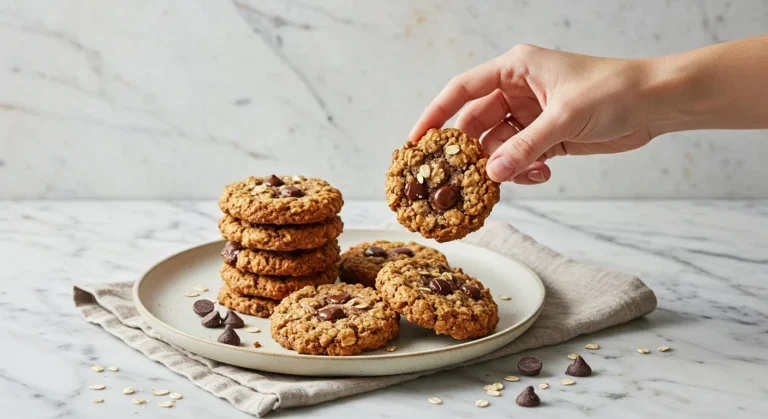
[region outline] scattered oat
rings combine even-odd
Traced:
[[[98,385],[93,385],[89,386],[89,389],[96,390],[102,390],[106,388],[106,385],[102,384],[96,384]]]
[[[453,155],[457,154],[460,150],[460,148],[459,146],[455,144],[451,144],[451,145],[446,146],[444,150],[447,155]]]
[[[131,387],[126,387],[128,388],[123,389],[123,394],[128,395],[133,394],[135,391],[135,389]]]
[[[570,379],[564,379],[560,381],[560,384],[564,386],[568,386],[573,385],[576,383],[574,380]]]
[[[110,366],[106,368],[108,369],[107,370],[114,372],[118,372],[119,371],[119,367],[115,366]]]
[[[490,404],[487,400],[483,399],[479,399],[481,400],[477,400],[475,404],[476,406],[477,407],[482,408],[486,407]]]
[[[430,166],[425,164],[426,165],[421,165],[419,169],[419,173],[425,178],[429,178],[431,173],[431,169]]]
[[[421,173],[417,173],[416,178],[418,182],[418,183],[423,184],[424,182],[424,177]]]
[[[245,332],[252,333],[260,333],[260,329],[257,327],[245,327],[247,328],[243,329]]]
[[[427,399],[430,403],[435,404],[444,404],[442,403],[444,402],[436,397],[431,397]]]
[[[651,352],[647,349],[642,347],[638,347],[637,350],[640,354],[648,354]]]
[[[580,355],[576,353],[572,353],[566,356],[572,360],[574,360],[578,358],[579,356]]]
[[[205,292],[209,291],[209,288],[205,286],[199,284],[195,284],[193,288],[197,291],[201,292]]]
[[[495,391],[502,390],[504,387],[505,386],[501,383],[492,383],[494,384],[489,384],[483,387],[486,391],[490,391],[497,390]]]
[[[158,406],[165,408],[171,408],[174,406],[174,402],[172,401],[164,401],[158,403]]]
[[[505,381],[514,382],[520,381],[520,378],[516,376],[513,376],[509,375],[511,376],[506,376],[503,378]]]
[[[258,341],[254,341],[253,343],[253,347],[256,348],[260,348],[261,346],[260,342]]]
[[[304,176],[300,175],[296,175],[292,178],[294,182],[300,182],[304,180],[305,180]]]
[[[511,300],[511,297],[510,297],[506,295],[499,295],[499,298],[502,300]]]
[[[542,383],[537,386],[541,389],[549,389],[550,385],[547,383]]]
[[[594,343],[590,343],[586,345],[585,344],[585,348],[591,350],[595,350],[600,348],[599,344]]]
[[[133,403],[138,405],[145,404],[147,401],[143,399],[137,398],[135,398],[131,400],[132,402]]]
[[[386,349],[387,352],[393,352],[395,351],[397,347],[393,345],[389,345],[391,346],[387,346]]]
[[[92,370],[96,372],[103,372],[104,370],[103,366],[95,365],[91,367]]]
[[[104,399],[102,398],[93,398],[92,401],[94,403],[103,403],[104,401]]]
[[[197,297],[201,294],[194,292],[187,292],[183,295],[186,297]]]
[[[659,353],[660,352],[667,352],[671,350],[672,349],[668,346],[662,346],[658,348]]]
[[[154,389],[151,393],[155,396],[164,396],[169,394],[170,392],[169,390],[165,389]]]
[[[179,393],[170,393],[169,397],[174,400],[179,400],[183,398],[183,396]]]
[[[489,390],[491,391],[487,391],[487,393],[488,395],[496,397],[500,397],[501,396],[501,392],[497,390]]]

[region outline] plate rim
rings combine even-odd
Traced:
[[[478,248],[484,251],[494,253],[515,263],[531,274],[541,291],[541,298],[537,309],[533,312],[516,323],[497,333],[478,339],[470,340],[454,345],[417,352],[371,355],[361,354],[357,355],[335,356],[305,354],[293,353],[287,354],[267,352],[254,352],[251,348],[228,345],[194,336],[170,326],[152,314],[144,305],[139,297],[139,289],[143,281],[154,271],[171,259],[205,246],[226,242],[226,239],[218,239],[189,247],[172,254],[159,261],[143,273],[139,279],[134,283],[132,290],[132,298],[135,306],[142,317],[149,322],[152,327],[156,324],[182,338],[194,340],[198,343],[216,348],[242,351],[246,353],[267,357],[276,357],[292,359],[296,358],[339,362],[353,360],[359,360],[394,359],[446,353],[503,338],[507,334],[512,333],[520,326],[539,316],[546,300],[546,288],[538,274],[525,264],[515,258],[478,245],[461,241],[453,242],[466,246]],[[341,233],[351,231],[366,233],[408,233],[403,231],[371,228],[350,228]]]

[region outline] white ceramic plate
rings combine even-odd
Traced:
[[[220,253],[225,241],[218,241],[192,248],[165,259],[147,272],[134,286],[134,300],[139,311],[149,324],[169,342],[195,353],[225,363],[258,370],[280,373],[311,376],[373,376],[414,372],[452,365],[484,355],[511,342],[529,328],[539,315],[545,296],[544,286],[536,274],[521,263],[489,250],[460,242],[438,244],[408,232],[367,230],[345,230],[338,240],[342,249],[361,242],[382,239],[393,241],[417,241],[436,248],[445,253],[451,265],[462,268],[490,288],[499,307],[500,321],[494,333],[484,338],[470,341],[457,341],[409,323],[402,317],[400,337],[390,343],[398,348],[390,354],[383,349],[355,356],[341,356],[337,357],[301,355],[283,348],[272,339],[269,332],[269,320],[250,316],[242,316],[248,326],[261,328],[261,333],[253,334],[237,329],[243,346],[237,347],[221,344],[215,341],[223,329],[206,329],[200,323],[201,318],[192,311],[192,303],[201,297],[215,300],[221,284],[219,272],[222,262]],[[209,290],[194,298],[183,296],[187,292],[193,291],[195,284],[205,285]],[[256,339],[262,346],[256,350],[252,345]],[[499,295],[511,296],[511,300],[500,300]]]

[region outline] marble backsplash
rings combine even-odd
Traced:
[[[296,173],[326,178],[351,198],[382,198],[385,171],[393,149],[401,144],[422,109],[452,76],[523,42],[587,54],[623,57],[642,57],[677,52],[713,43],[768,32],[768,0],[722,1],[429,1],[85,0],[0,0],[0,198],[209,198],[217,196],[224,185],[249,174]],[[649,147],[624,155],[554,160],[550,183],[536,187],[504,186],[503,199],[523,197],[581,198],[586,197],[768,197],[768,131],[713,131],[667,135],[654,141]]]

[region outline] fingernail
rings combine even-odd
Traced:
[[[509,180],[514,172],[514,165],[505,155],[501,155],[496,158],[491,160],[488,165],[487,169],[491,178],[497,181],[504,181]]]
[[[545,177],[542,171],[538,170],[533,170],[528,173],[528,177],[531,181],[538,182],[542,182],[546,181]]]

